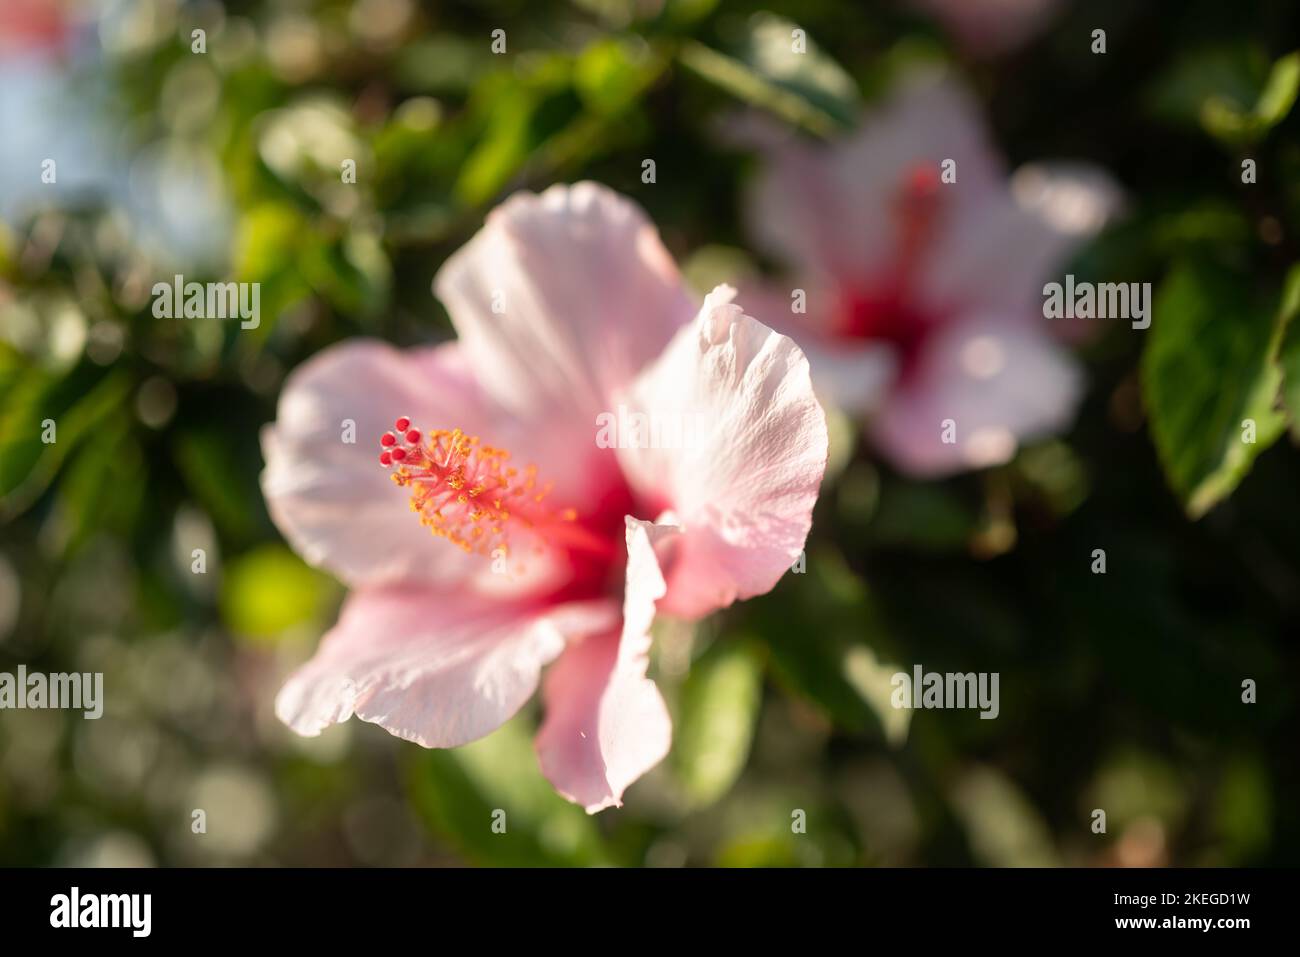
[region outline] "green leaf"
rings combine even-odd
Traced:
[[[441,31],[404,45],[394,63],[395,82],[410,92],[433,92],[437,93],[462,92],[471,88],[481,75],[493,66],[494,57],[487,42],[460,36],[448,31]]]
[[[762,665],[750,643],[732,638],[724,638],[713,645],[692,667],[683,689],[673,754],[677,775],[692,805],[700,807],[713,803],[730,789],[743,770],[749,753],[761,702]]]
[[[262,203],[244,212],[236,242],[235,273],[241,281],[265,281],[292,266],[297,245],[307,227],[305,220],[293,207],[285,203]]]
[[[474,862],[502,866],[527,866],[595,865],[612,863],[594,819],[577,806],[560,797],[541,774],[531,739],[531,721],[520,715],[484,738],[455,750],[412,751],[407,778],[413,803],[430,827]]]
[[[187,488],[203,506],[227,535],[243,540],[252,539],[258,521],[253,505],[259,498],[256,474],[248,471],[234,436],[211,427],[188,431],[178,435],[174,441],[173,453],[178,467],[184,476]]]
[[[629,43],[605,38],[588,46],[577,59],[574,71],[574,87],[586,107],[598,115],[613,116],[629,108],[662,71],[664,64],[662,58],[653,54],[647,47],[636,47]]]
[[[1148,101],[1152,111],[1167,121],[1199,126],[1224,144],[1234,148],[1257,140],[1284,119],[1294,104],[1300,85],[1300,53],[1292,53],[1271,64],[1261,51],[1252,46],[1238,45],[1199,50],[1186,55],[1149,92]]]
[[[877,508],[867,533],[874,544],[886,547],[903,547],[919,551],[948,552],[963,549],[976,530],[977,516],[952,490],[941,485],[900,480],[883,483]]]
[[[1258,97],[1250,109],[1243,109],[1230,99],[1214,96],[1204,101],[1201,111],[1201,121],[1206,130],[1227,144],[1247,143],[1258,139],[1284,119],[1291,109],[1300,90],[1300,53],[1291,53],[1274,64]]]
[[[1300,264],[1291,269],[1285,282],[1279,314],[1279,320],[1283,327],[1283,339],[1279,354],[1279,365],[1283,375],[1282,392],[1283,402],[1289,416],[1291,437],[1300,442],[1300,323],[1293,321],[1300,312]]]
[[[1238,754],[1232,757],[1221,773],[1214,813],[1219,822],[1219,830],[1224,836],[1224,842],[1235,856],[1241,858],[1267,849],[1274,830],[1274,809],[1266,763],[1258,755]],[[1235,860],[1224,863],[1239,863]]]
[[[1153,321],[1141,363],[1143,392],[1156,448],[1168,481],[1192,517],[1199,517],[1234,490],[1259,454],[1279,438],[1286,420],[1273,406],[1283,378],[1276,362],[1283,327],[1268,311],[1253,304],[1244,284],[1215,267],[1186,264],[1176,267],[1162,285],[1155,299]],[[1254,426],[1254,442],[1246,441],[1248,419]]]
[[[456,197],[466,205],[472,206],[487,202],[506,182],[525,160],[530,149],[535,145],[529,134],[536,107],[535,96],[529,92],[521,90],[516,96],[503,99],[498,110],[494,114],[488,129],[465,162],[454,189]]]
[[[661,14],[664,21],[680,28],[687,28],[712,14],[721,0],[666,0]]]
[[[819,550],[808,554],[806,572],[789,572],[773,594],[745,603],[747,628],[761,639],[770,654],[769,666],[776,681],[813,704],[826,718],[841,728],[861,732],[876,727],[889,742],[898,740],[901,730],[892,724],[894,712],[883,713],[870,662],[879,662],[891,656],[893,648],[870,649],[869,661],[859,653],[869,645],[885,645],[882,622],[865,586],[837,553]]]
[[[909,708],[897,708],[893,706],[894,676],[902,670],[899,665],[883,661],[866,645],[855,645],[846,652],[844,659],[844,672],[846,679],[873,711],[882,729],[886,741],[891,747],[900,748],[907,740],[913,709]]]
[[[311,293],[298,269],[297,262],[306,236],[313,236],[314,232],[307,219],[288,203],[260,203],[245,211],[241,217],[234,245],[235,278],[242,282],[260,284],[259,325],[252,335],[259,340],[269,336],[280,316]]]
[[[1147,92],[1147,103],[1153,113],[1167,122],[1191,126],[1200,125],[1205,104],[1212,99],[1235,104],[1244,109],[1254,101],[1267,75],[1268,61],[1257,49],[1247,45],[1225,45],[1191,51],[1181,56],[1170,70]]]
[[[0,517],[11,518],[28,508],[54,479],[66,458],[89,433],[114,413],[123,410],[130,390],[130,379],[122,372],[105,373],[85,366],[60,379],[40,369],[16,362],[0,362],[0,447]],[[46,419],[54,423],[54,442],[43,442]]]
[[[388,307],[392,281],[392,269],[386,253],[377,238],[369,232],[353,230],[336,242],[306,243],[299,261],[301,274],[321,296],[342,314],[370,320],[383,313]]]
[[[720,846],[717,852],[715,866],[727,868],[788,868],[798,866],[799,859],[795,837],[770,827],[765,831],[729,839]]]
[[[572,86],[573,60],[560,54],[539,54],[520,62],[514,71],[492,75],[476,88],[471,110],[474,119],[482,124],[482,134],[465,160],[453,189],[454,196],[466,206],[476,206],[490,201],[549,139],[582,115],[582,105]]]
[[[283,545],[263,545],[229,561],[223,570],[220,604],[223,620],[235,634],[256,640],[272,640],[290,627],[318,620],[332,603],[336,589],[329,577],[309,567]]]
[[[111,417],[97,429],[95,441],[85,442],[64,468],[57,497],[67,519],[69,548],[74,548],[87,540],[97,531],[108,527],[124,535],[128,534],[144,503],[147,483],[141,450],[131,434],[130,421],[125,415]]]
[[[694,41],[685,42],[678,53],[682,63],[702,77],[743,100],[763,108],[819,136],[830,136],[855,124],[861,107],[856,84],[843,68],[817,47],[795,23],[769,14],[758,14],[749,20],[732,56]]]
[[[1190,796],[1184,781],[1179,780],[1179,771],[1161,755],[1148,750],[1141,750],[1126,743],[1114,748],[1113,753],[1105,756],[1084,797],[1084,807],[1106,808],[1108,828],[1120,832],[1134,822],[1145,819],[1162,822],[1171,832],[1183,825],[1190,811]]]
[[[1285,118],[1293,106],[1300,91],[1300,52],[1293,52],[1275,62],[1264,89],[1256,103],[1254,112],[1257,119],[1267,127],[1275,126]]]
[[[951,788],[951,798],[954,810],[966,827],[973,854],[980,865],[998,867],[1058,867],[1061,862],[1053,844],[1050,830],[1042,815],[1029,798],[1013,781],[994,768],[978,766],[967,771]]]

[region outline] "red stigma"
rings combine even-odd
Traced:
[[[940,185],[940,178],[938,172],[929,164],[919,164],[911,169],[906,179],[905,191],[912,199],[928,197],[933,194]]]
[[[550,485],[538,483],[535,466],[516,469],[508,464],[509,452],[483,444],[459,429],[430,431],[427,435],[403,417],[395,422],[404,445],[391,445],[392,432],[381,436],[380,464],[395,467],[391,476],[394,483],[410,491],[410,509],[419,515],[421,524],[464,550],[494,557],[508,552],[512,529],[540,548],[539,537],[565,548],[604,546],[575,525],[575,509],[553,509],[544,503]]]

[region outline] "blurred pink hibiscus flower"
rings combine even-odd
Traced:
[[[932,477],[1008,461],[1022,440],[1054,432],[1069,424],[1081,392],[1082,376],[1057,339],[1079,331],[1043,318],[1042,283],[1087,238],[1096,233],[1118,206],[1119,190],[1103,171],[1082,165],[1045,164],[1021,167],[1009,179],[984,133],[976,106],[962,88],[943,76],[910,79],[851,139],[826,146],[767,138],[765,160],[749,204],[752,231],[760,245],[797,270],[791,286],[745,288],[742,297],[758,316],[794,337],[808,354],[819,393],[847,411],[863,415],[873,443],[898,469],[917,476]]]
[[[690,620],[772,588],[803,548],[827,455],[826,425],[801,350],[730,303],[732,290],[720,286],[696,309],[656,231],[637,206],[602,187],[585,183],[514,196],[491,214],[482,230],[444,265],[434,282],[460,337],[451,344],[402,351],[372,340],[333,346],[295,371],[281,395],[276,421],[264,431],[263,489],[272,516],[291,544],[310,562],[330,570],[352,588],[339,618],[312,660],[290,677],[276,700],[276,714],[299,734],[312,735],[353,715],[426,747],[452,747],[477,739],[509,720],[542,682],[545,717],[536,740],[542,770],[561,794],[592,812],[620,804],[624,789],[664,757],[672,732],[664,701],[647,672],[651,622],[658,611]],[[619,408],[663,422],[688,419],[697,426],[677,448],[654,448],[644,441],[597,442],[599,416]],[[347,419],[374,447],[340,441]]]
[[[0,6],[0,50],[6,57],[27,54],[45,55],[62,52],[72,37],[73,27],[62,4],[53,0],[5,0]]]

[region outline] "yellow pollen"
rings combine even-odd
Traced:
[[[535,466],[520,469],[506,465],[510,453],[506,449],[480,444],[479,439],[456,429],[420,433],[416,429],[402,448],[400,457],[382,462],[392,468],[393,483],[410,491],[409,507],[432,533],[469,552],[485,555],[509,554],[510,530],[522,526],[537,532],[543,526],[577,521],[576,509],[552,510],[542,504],[551,491],[550,483],[538,486]],[[394,454],[391,436],[387,438],[390,457]]]

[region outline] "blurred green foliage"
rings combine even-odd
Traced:
[[[966,59],[934,23],[899,3],[584,0],[580,3],[232,0],[228,3],[140,0],[98,29],[106,53],[73,74],[106,97],[109,121],[132,153],[160,147],[213,163],[233,219],[207,258],[148,241],[113,192],[29,207],[0,233],[0,669],[104,670],[111,708],[100,723],[56,711],[0,714],[0,861],[6,864],[99,863],[841,865],[856,864],[1293,864],[1300,846],[1297,769],[1300,596],[1300,334],[1292,321],[1300,299],[1300,144],[1294,110],[1300,60],[1279,41],[1300,36],[1293,3],[1074,4],[1025,49],[991,61]],[[287,371],[328,344],[363,333],[410,345],[451,334],[428,284],[437,267],[511,190],[588,177],[630,194],[648,210],[690,276],[707,255],[759,271],[771,265],[747,251],[740,204],[756,161],[718,131],[748,108],[816,137],[836,137],[910,64],[952,60],[970,79],[1011,162],[1059,155],[1101,163],[1126,185],[1129,213],[1070,267],[1081,279],[1157,282],[1156,321],[1145,335],[1116,324],[1085,350],[1091,388],[1075,429],[1002,467],[940,483],[918,483],[884,469],[841,422],[804,572],[696,630],[663,626],[654,669],[675,716],[675,751],[614,810],[591,819],[551,791],[532,755],[533,707],[488,739],[452,752],[425,752],[358,721],[300,740],[277,724],[270,707],[280,681],[335,617],[341,589],[285,549],[261,502],[258,439]],[[888,706],[888,675],[916,661],[931,670],[1000,670],[1003,701],[997,722],[958,712],[901,713]],[[261,326],[154,319],[148,289],[173,273],[261,283]],[[794,28],[807,31],[807,56],[781,55]],[[1110,31],[1104,58],[1086,52],[1095,25]],[[192,834],[193,807],[210,809],[208,834]],[[1259,683],[1258,705],[1239,704],[1244,678]],[[1095,807],[1109,809],[1107,834],[1089,830]],[[207,54],[191,53],[191,28],[207,30]],[[1257,161],[1258,183],[1241,183],[1241,160]],[[1090,572],[1095,548],[1106,549],[1107,574]],[[1245,418],[1257,423],[1256,444],[1239,441]],[[57,422],[57,443],[40,440],[45,419]]]

